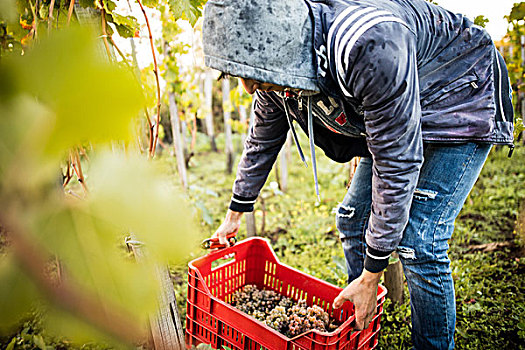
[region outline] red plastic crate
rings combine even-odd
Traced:
[[[386,289],[380,285],[378,289],[378,314],[367,329],[359,332],[351,330],[355,319],[352,303],[346,302],[342,308],[334,310],[331,303],[342,289],[326,282],[306,274],[279,262],[275,254],[266,240],[259,238],[251,238],[238,243],[232,247],[213,252],[189,263],[188,291],[186,325],[186,343],[188,347],[202,343],[210,344],[213,348],[222,350],[224,346],[232,349],[255,350],[267,349],[271,350],[372,349],[376,347]],[[230,305],[232,293],[248,284],[254,284],[260,289],[273,290],[296,301],[300,299],[306,299],[308,306],[317,305],[321,307],[342,324],[334,332],[309,331],[293,338],[289,338]],[[219,263],[230,256],[230,261],[214,267]]]

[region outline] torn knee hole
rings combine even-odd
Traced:
[[[415,250],[411,248],[398,246],[398,247],[396,250],[399,256],[404,259],[408,259],[415,260],[416,258]]]
[[[336,214],[338,218],[352,218],[355,214],[355,207],[345,206],[341,204],[338,208]]]
[[[430,190],[422,189],[417,188],[414,192],[414,199],[415,199],[423,201],[431,200],[435,199],[438,193],[438,192]]]

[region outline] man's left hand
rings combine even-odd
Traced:
[[[342,307],[345,301],[350,301],[354,304],[356,320],[354,328],[356,330],[362,330],[368,327],[376,313],[377,305],[377,293],[378,285],[382,272],[374,273],[364,270],[360,277],[351,282],[334,300],[333,307],[338,308]]]

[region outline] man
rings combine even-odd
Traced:
[[[295,136],[292,119],[309,135],[315,185],[317,189],[314,142],[334,161],[345,162],[356,156],[363,156],[346,196],[337,211],[336,220],[347,262],[350,283],[334,301],[334,307],[340,307],[348,299],[356,305],[356,329],[365,329],[375,313],[377,285],[391,253],[398,251],[410,292],[412,315],[412,338],[415,349],[450,349],[454,348],[455,308],[454,288],[447,251],[455,220],[493,144],[512,145],[513,115],[505,64],[485,31],[461,15],[457,15],[422,0],[209,0],[205,9],[203,30],[205,61],[208,66],[240,78],[247,91],[256,94],[255,121],[248,137],[233,188],[233,196],[226,218],[215,234],[224,244],[226,235],[239,229],[241,214],[251,210],[290,128]]]

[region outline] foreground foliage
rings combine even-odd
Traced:
[[[45,348],[50,340],[39,333],[43,327],[50,336],[63,336],[81,344],[95,340],[105,339],[113,345],[140,341],[147,333],[146,323],[148,314],[155,310],[159,287],[155,273],[156,266],[186,255],[194,241],[190,235],[191,214],[175,187],[162,178],[145,158],[112,151],[108,147],[116,136],[123,141],[130,138],[134,119],[144,102],[139,87],[132,74],[110,63],[98,54],[95,34],[89,30],[76,28],[55,33],[42,40],[23,56],[13,56],[0,60],[0,212],[0,223],[3,251],[0,257],[0,337],[8,335],[25,319],[36,313],[42,316],[30,327],[24,326],[17,336],[0,340],[2,346],[19,347],[32,340],[34,346]],[[89,171],[84,181],[62,186],[61,166],[69,148],[87,144],[83,160]],[[133,263],[125,251],[124,236],[134,234],[147,244],[152,259],[139,265]]]

